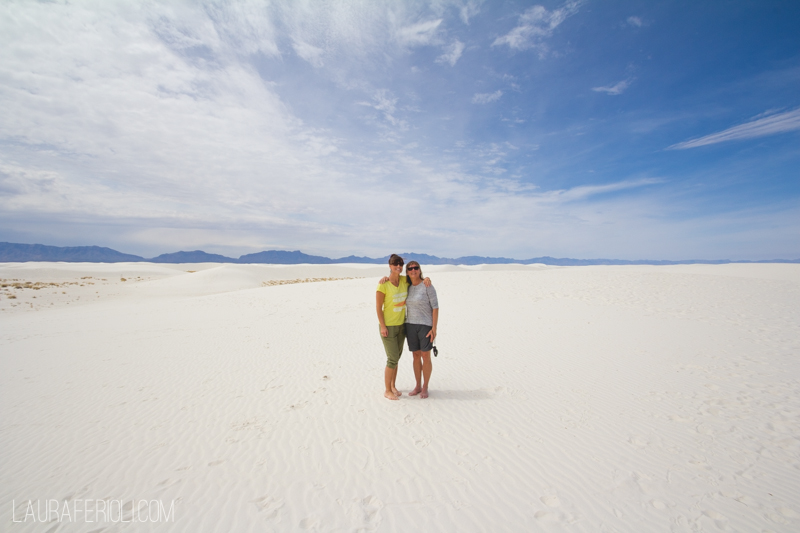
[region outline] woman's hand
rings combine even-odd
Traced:
[[[425,278],[424,278],[423,282],[425,286],[426,287],[430,287],[432,284],[431,278],[427,277]]]
[[[388,330],[387,326],[383,325],[380,326],[381,335],[384,337],[388,337]]]
[[[379,282],[379,284],[382,284],[387,282],[391,278],[384,276]]]
[[[437,330],[436,327],[432,327],[432,328],[426,336],[429,337],[432,343],[435,339],[437,334]]]

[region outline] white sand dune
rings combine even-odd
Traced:
[[[439,357],[435,359],[430,398],[382,398],[383,353],[373,306],[376,279],[387,270],[382,265],[116,265],[0,264],[0,279],[61,284],[0,291],[0,528],[4,531],[244,531],[799,531],[800,522],[800,265],[755,264],[610,267],[556,267],[509,265],[474,267],[422,267],[433,278],[441,304]],[[27,501],[175,501],[174,523],[23,522]],[[413,386],[410,355],[401,359],[398,385],[406,392]],[[265,281],[324,277],[353,279],[263,287]]]

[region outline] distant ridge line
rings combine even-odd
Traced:
[[[216,254],[210,254],[200,250],[179,252],[164,254],[148,259],[137,255],[127,254],[105,247],[92,246],[60,247],[46,245],[0,242],[0,262],[86,262],[109,263],[127,262],[180,263],[202,263],[206,262],[242,264],[321,264],[366,263],[376,264],[387,263],[389,256],[373,258],[352,255],[336,259],[305,254],[299,251],[286,251],[272,250],[242,255],[238,259]],[[433,265],[530,264],[538,263],[555,266],[632,265],[724,264],[735,263],[800,263],[800,259],[742,260],[705,260],[701,259],[670,261],[664,260],[573,259],[569,258],[556,258],[548,256],[520,260],[501,257],[466,256],[457,258],[442,258],[426,254],[406,253],[400,254],[406,261],[415,260],[423,264]]]

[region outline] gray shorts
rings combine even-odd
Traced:
[[[433,346],[431,339],[427,335],[432,330],[431,326],[406,323],[406,334],[409,352],[420,351],[427,352],[432,350]]]

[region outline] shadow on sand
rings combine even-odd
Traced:
[[[484,390],[449,390],[431,389],[429,394],[431,399],[444,400],[484,400],[491,399],[495,396],[489,392]]]

